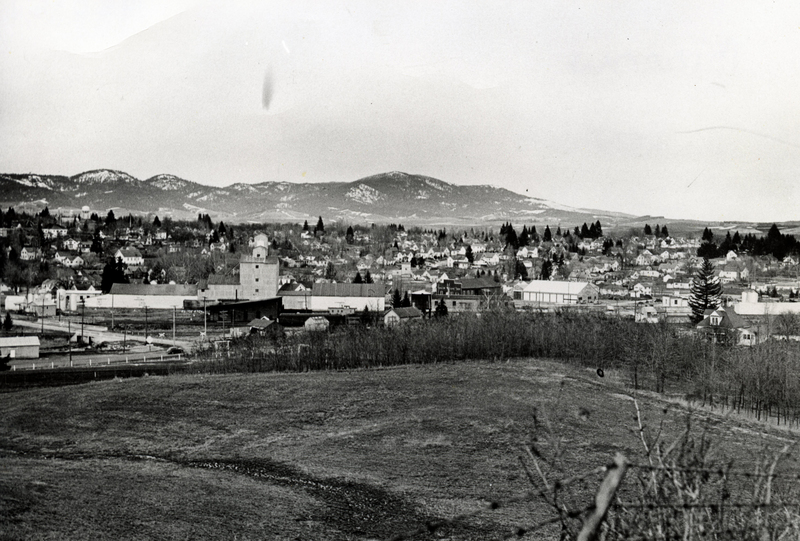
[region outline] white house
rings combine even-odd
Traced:
[[[631,290],[631,296],[637,298],[643,296],[652,296],[652,286],[641,283],[635,284]]]
[[[143,257],[140,251],[134,247],[119,248],[114,255],[115,260],[122,259],[123,263],[130,266],[135,266],[142,265],[144,262]]]
[[[41,257],[41,250],[37,247],[23,246],[18,257],[22,260],[26,261],[30,261],[38,259]]]

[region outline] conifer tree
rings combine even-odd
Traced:
[[[365,275],[364,278],[364,283],[369,284],[370,284],[374,283],[373,279],[369,270],[367,270]]]
[[[552,234],[548,226],[547,225],[543,235],[543,241],[546,242],[551,242],[552,240]]]
[[[549,280],[552,274],[553,270],[553,265],[551,261],[547,258],[542,264],[541,270],[539,278],[542,280]]]
[[[692,310],[691,320],[696,324],[702,320],[707,309],[714,309],[719,307],[721,303],[721,296],[722,290],[719,278],[714,275],[714,267],[706,257],[703,262],[692,281],[690,297],[688,303]]]
[[[364,283],[364,281],[360,273],[360,272],[357,271],[353,281],[354,284],[360,284]]]
[[[644,229],[644,235],[652,235],[652,230],[650,225],[649,224],[645,224]]]
[[[392,306],[396,308],[396,307],[400,307],[402,303],[402,299],[399,290],[395,287],[392,297]]]

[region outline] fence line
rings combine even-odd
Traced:
[[[113,358],[109,356],[104,359],[76,359],[70,360],[68,365],[66,364],[56,367],[53,361],[49,363],[32,363],[30,367],[23,367],[15,365],[11,365],[11,371],[17,371],[51,369],[76,368],[83,367],[95,367],[144,363],[151,364],[156,363],[181,361],[187,357],[183,354],[154,354],[149,356],[145,354],[140,355],[128,355],[123,359],[119,357]]]

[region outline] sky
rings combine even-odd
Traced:
[[[677,219],[775,221],[800,220],[800,3],[793,1],[762,2],[628,1],[338,1],[201,2],[194,0],[100,1],[0,0],[0,172],[72,175],[101,167],[120,170],[142,179],[165,172],[210,186],[271,181],[305,182],[350,181],[389,170],[423,174],[456,184],[489,184],[568,205]]]

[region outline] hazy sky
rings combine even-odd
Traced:
[[[611,2],[384,1],[252,2],[139,1],[0,1],[0,171],[71,175],[96,168],[119,169],[140,178],[168,172],[203,184],[344,181],[393,170],[424,174],[458,184],[491,184],[570,205],[678,218],[776,221],[800,219],[800,2],[615,1]]]

